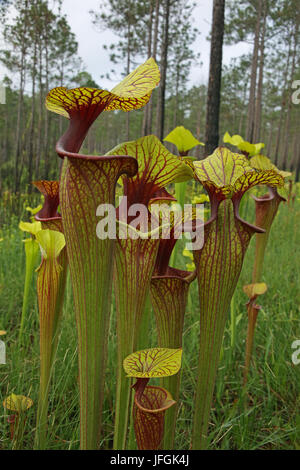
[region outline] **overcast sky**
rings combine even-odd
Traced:
[[[67,15],[69,22],[74,33],[76,34],[79,45],[79,54],[83,60],[87,70],[101,87],[109,88],[112,84],[99,78],[102,73],[112,68],[109,59],[108,53],[103,49],[102,45],[111,43],[120,40],[107,30],[100,34],[91,24],[91,17],[89,13],[90,9],[97,9],[101,2],[100,0],[64,0],[64,11]],[[200,52],[201,56],[200,59],[203,63],[202,67],[195,65],[192,69],[190,77],[190,85],[194,84],[207,83],[209,70],[210,48],[210,44],[206,39],[210,33],[212,18],[212,8],[213,0],[198,0],[193,16],[194,20],[194,25],[200,30],[200,34],[195,42],[193,46],[196,53]],[[232,46],[224,46],[224,63],[228,64],[231,58],[241,55],[249,50],[249,46],[242,44]],[[125,69],[113,67],[121,73]]]
[[[119,40],[113,33],[106,31],[99,33],[92,24],[89,11],[98,7],[102,0],[64,0],[63,5],[63,12],[66,13],[68,20],[72,30],[75,34],[79,45],[79,56],[83,59],[85,70],[89,72],[97,83],[103,88],[111,89],[115,84],[103,79],[99,79],[101,75],[113,67],[118,73],[120,77],[116,77],[116,83],[120,80],[124,67],[120,67],[112,66],[109,60],[109,54],[102,48],[103,44],[110,44]],[[193,47],[196,52],[201,54],[200,60],[203,62],[203,66],[196,65],[192,68],[189,85],[206,84],[208,79],[210,52],[210,44],[206,39],[209,34],[211,28],[213,0],[198,0],[196,9],[194,11],[194,25],[199,28],[200,34],[194,44]],[[243,44],[239,44],[234,46],[224,46],[224,63],[228,64],[231,58],[241,55],[249,50],[249,46]],[[4,72],[3,67],[0,67],[0,79]]]

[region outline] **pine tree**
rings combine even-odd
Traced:
[[[222,62],[224,27],[224,16],[225,0],[214,0],[213,7],[213,17],[211,39],[210,66],[207,102],[206,123],[205,146],[205,155],[210,155],[219,144],[219,117],[220,105],[221,83]]]

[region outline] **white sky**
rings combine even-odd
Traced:
[[[92,24],[89,10],[96,9],[100,4],[102,0],[64,0],[63,5],[63,12],[66,13],[68,20],[72,30],[75,34],[79,45],[79,55],[82,59],[84,63],[84,69],[89,72],[97,83],[103,88],[111,89],[115,84],[104,79],[100,79],[100,75],[113,68],[121,75],[115,80],[118,82],[124,69],[111,64],[109,60],[109,54],[103,49],[102,44],[108,45],[119,40],[115,35],[107,30],[101,33],[97,32]],[[193,66],[191,72],[189,85],[195,85],[207,83],[209,70],[210,48],[210,44],[206,39],[210,32],[212,17],[212,8],[213,0],[196,0],[197,5],[194,11],[194,26],[199,27],[200,33],[192,48],[201,54],[200,59],[203,63],[202,68],[198,65]],[[224,46],[223,57],[224,64],[229,64],[231,57],[236,57],[249,51],[249,45],[242,43],[234,46]],[[0,64],[0,81],[5,71],[5,70]]]

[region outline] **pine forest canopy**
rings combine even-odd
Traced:
[[[0,104],[0,192],[7,190],[19,192],[32,191],[30,182],[42,178],[50,180],[58,177],[55,153],[55,143],[67,124],[62,118],[47,112],[44,104],[47,91],[56,86],[101,88],[101,78],[115,78],[115,63],[122,67],[125,75],[152,55],[160,67],[161,81],[147,106],[133,113],[113,112],[107,114],[105,120],[99,119],[92,128],[84,144],[84,152],[101,155],[123,141],[137,139],[143,135],[156,134],[161,140],[177,126],[184,126],[201,142],[205,142],[206,112],[208,83],[190,86],[189,79],[192,67],[201,67],[201,50],[195,52],[194,41],[201,33],[195,12],[195,2],[180,0],[109,0],[95,3],[93,11],[85,12],[84,3],[81,10],[89,15],[91,29],[114,32],[117,41],[95,47],[98,55],[95,59],[100,62],[103,54],[108,54],[112,65],[110,70],[103,70],[102,76],[94,77],[86,71],[83,62],[85,58],[79,56],[77,39],[63,10],[64,0],[1,0],[0,5],[2,19],[0,60],[5,72],[2,82],[6,88],[6,104]],[[220,145],[225,131],[243,136],[249,142],[265,142],[264,154],[282,169],[294,171],[298,181],[300,173],[300,145],[299,106],[292,101],[293,83],[300,79],[299,58],[299,6],[297,0],[240,0],[225,0],[225,15],[224,45],[250,44],[250,53],[234,58],[229,64],[222,67],[219,126]],[[204,147],[197,146],[190,153],[198,159],[204,156]],[[177,149],[171,144],[166,144],[175,154]]]

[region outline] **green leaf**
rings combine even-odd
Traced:
[[[66,87],[58,87],[51,90],[48,94],[46,100],[46,105],[47,109],[70,119],[75,115],[81,114],[84,118],[89,119],[94,113],[98,115],[104,110],[110,110],[121,109],[124,111],[128,111],[142,107],[149,101],[152,91],[158,84],[160,79],[160,75],[158,67],[153,58],[151,58],[126,77],[125,79],[110,92],[105,90],[85,87],[81,87],[68,90]]]
[[[25,411],[30,408],[33,404],[33,401],[29,398],[25,396],[13,394],[12,394],[6,398],[5,399],[3,403],[4,408],[8,410],[18,412],[16,413],[21,413]]]
[[[267,285],[264,283],[255,283],[251,284],[243,286],[243,290],[244,292],[248,297],[250,299],[259,295],[263,295],[267,290]]]
[[[112,93],[118,97],[110,103],[106,110],[122,109],[124,111],[129,111],[132,109],[137,109],[144,106],[149,100],[153,89],[159,84],[160,78],[160,74],[159,69],[154,59],[150,58],[127,76],[122,82],[112,89]]]
[[[202,194],[199,196],[194,196],[194,198],[192,200],[192,204],[203,204],[207,202],[210,202],[209,198],[206,194]]]
[[[238,147],[238,145],[244,141],[242,137],[238,135],[229,136],[231,135],[227,132],[226,132],[223,138],[223,142],[226,143],[228,143],[237,147]]]
[[[183,251],[183,256],[190,258],[192,261],[194,258],[192,252],[185,248]]]
[[[24,222],[20,222],[19,227],[21,231],[27,232],[35,236],[36,236],[38,232],[42,230],[41,222],[28,223]]]
[[[293,174],[290,172],[288,172],[280,170],[273,164],[269,158],[263,155],[259,154],[254,156],[250,159],[250,165],[254,168],[258,170],[274,170],[278,172],[283,178],[289,177]]]
[[[157,190],[164,187],[170,183],[186,181],[194,177],[192,170],[177,157],[168,151],[156,136],[150,135],[134,141],[122,143],[106,154],[109,155],[126,155],[135,157],[138,162],[138,172],[134,177],[130,178],[124,177],[123,181],[127,186],[128,204],[137,203],[143,203],[147,205],[149,201],[154,195]]]
[[[269,170],[259,171],[250,166],[248,159],[244,155],[233,153],[228,149],[224,147],[218,147],[212,155],[201,161],[194,162],[196,175],[199,180],[208,191],[213,192],[219,195],[221,199],[231,198],[237,193],[242,194],[252,187],[258,184],[265,184],[272,187],[281,186],[285,183],[283,179],[275,170]]]
[[[227,132],[226,132],[223,139],[224,143],[228,143],[239,148],[239,150],[246,152],[249,156],[258,154],[265,145],[264,143],[252,144],[244,140],[241,136],[237,135],[229,136],[231,135]]]
[[[123,365],[125,371],[128,377],[144,378],[165,377],[175,375],[180,370],[182,354],[182,349],[153,348],[136,352],[130,355],[124,360]]]
[[[203,146],[204,144],[196,139],[190,131],[182,126],[178,126],[165,137],[164,140],[169,142],[172,143],[177,146],[179,153],[183,153],[187,152],[194,147],[198,145],[202,145]]]
[[[42,254],[45,259],[57,259],[65,245],[65,239],[64,235],[60,232],[51,230],[42,230],[36,234],[36,238],[41,248]]]
[[[34,208],[28,207],[30,206],[26,207],[26,210],[30,212],[32,216],[36,215],[42,208],[43,206],[41,203],[38,207]]]

